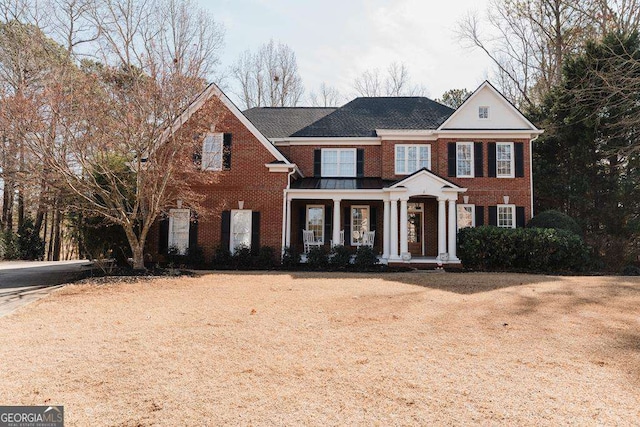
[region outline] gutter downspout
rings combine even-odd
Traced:
[[[533,177],[533,141],[537,140],[539,136],[540,135],[536,135],[534,138],[530,139],[530,163],[529,161],[530,165],[529,164],[530,170],[530,202],[531,204],[530,217],[529,219],[533,218],[534,214],[534,200]]]

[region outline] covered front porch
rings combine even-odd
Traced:
[[[456,255],[457,205],[458,194],[467,191],[427,170],[423,169],[399,181],[393,182],[371,179],[360,180],[356,179],[310,179],[287,190],[285,224],[285,245],[303,252],[311,246],[305,244],[304,229],[308,237],[312,235],[316,246],[323,246],[328,250],[333,245],[343,245],[354,250],[364,244],[371,246],[384,263],[445,264],[460,263]],[[366,236],[373,236],[372,241],[367,241]]]

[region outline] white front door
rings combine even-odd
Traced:
[[[251,247],[252,219],[252,210],[231,210],[231,223],[230,250],[232,254],[237,247],[243,246],[249,248]]]

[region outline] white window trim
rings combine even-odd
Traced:
[[[472,209],[471,211],[472,223],[471,227],[476,227],[476,225],[475,204],[457,204],[458,208],[459,209],[467,207],[471,207]],[[456,212],[456,215],[457,229],[460,230],[458,222],[459,217],[458,216],[458,212]]]
[[[491,116],[490,110],[491,112],[490,106],[482,105],[481,104],[478,108],[478,120],[489,120]],[[487,110],[487,117],[480,117],[480,109],[483,109],[481,108],[486,108]]]
[[[475,164],[474,165],[475,157],[474,146],[474,142],[470,141],[464,141],[460,142],[456,142],[456,178],[474,178]],[[458,146],[468,145],[470,148],[471,157],[470,166],[470,175],[458,175],[458,164],[459,160],[458,153]]]
[[[185,255],[189,247],[189,238],[191,221],[190,214],[190,209],[170,209],[169,212],[168,242],[168,248],[176,247],[178,250],[180,255]],[[180,242],[174,241],[174,235],[173,231],[174,225],[174,219],[176,216],[176,214],[185,213],[188,215],[187,230],[187,237],[185,245],[179,245]]]
[[[501,228],[516,228],[517,224],[515,223],[517,222],[516,215],[516,205],[514,204],[499,204],[497,205],[496,214],[496,226],[500,227]],[[508,208],[511,210],[512,216],[512,225],[513,226],[509,227],[500,226],[500,208]]]
[[[202,142],[201,166],[202,170],[207,171],[222,171],[224,164],[224,133],[220,132],[207,132]],[[219,137],[220,143],[220,148],[219,159],[220,157],[219,165],[215,164],[209,165],[208,166],[205,160],[205,149],[206,141],[208,137]]]
[[[409,175],[417,171],[409,171],[408,166],[408,148],[415,146],[418,154],[421,147],[427,147],[427,154],[428,158],[427,169],[431,170],[431,144],[396,144],[394,151],[394,171],[395,175]],[[398,147],[403,147],[405,150],[405,157],[404,161],[405,167],[405,172],[399,172],[397,169]],[[419,164],[420,160],[418,155],[417,161]],[[420,170],[420,168],[416,170]]]
[[[321,208],[322,210],[322,215],[321,238],[320,242],[324,245],[325,238],[324,234],[325,228],[325,206],[323,205],[307,205],[306,208],[306,218],[305,229],[308,229],[309,223],[309,210],[312,208]]]
[[[249,244],[246,246],[250,249],[251,248],[252,226],[252,210],[240,209],[230,211],[230,219],[229,224],[230,228],[229,233],[229,248],[231,253],[233,254],[236,248],[235,246],[234,231],[234,223],[235,213],[240,212],[248,213],[250,218],[249,223],[249,232],[248,230],[249,238]]]
[[[496,178],[515,178],[515,163],[514,142],[496,142]],[[498,165],[498,145],[509,145],[511,150],[510,169],[510,174],[501,174],[497,171],[499,170]]]
[[[370,207],[369,205],[353,205],[351,206],[350,207],[350,242],[351,246],[354,246],[358,244],[358,243],[354,241],[353,235],[354,227],[354,223],[353,210],[356,208],[365,209],[367,213],[366,212],[366,217],[369,224],[369,228],[368,231],[371,231]]]
[[[357,177],[357,148],[322,148],[321,151],[321,177]],[[341,173],[340,152],[345,152],[350,151],[354,153],[353,175],[345,175]],[[337,173],[330,175],[325,173],[324,160],[324,151],[337,151]]]

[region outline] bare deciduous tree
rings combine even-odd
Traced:
[[[360,76],[355,79],[353,85],[358,96],[372,97],[387,96],[426,96],[429,92],[423,85],[412,84],[407,66],[403,63],[394,62],[389,65],[386,75],[383,77],[379,69],[377,68],[363,72]]]
[[[309,101],[311,106],[318,107],[338,107],[343,103],[343,99],[338,90],[335,88],[326,84],[325,82],[321,82],[318,92],[311,92],[309,96]]]
[[[277,43],[272,40],[262,46],[255,54],[250,51],[246,51],[240,55],[236,63],[232,68],[232,74],[239,86],[241,92],[237,94],[241,99],[245,108],[249,108],[265,106],[271,107],[276,106],[296,106],[300,100],[304,91],[302,80],[299,74],[295,53],[288,45],[281,43]]]

